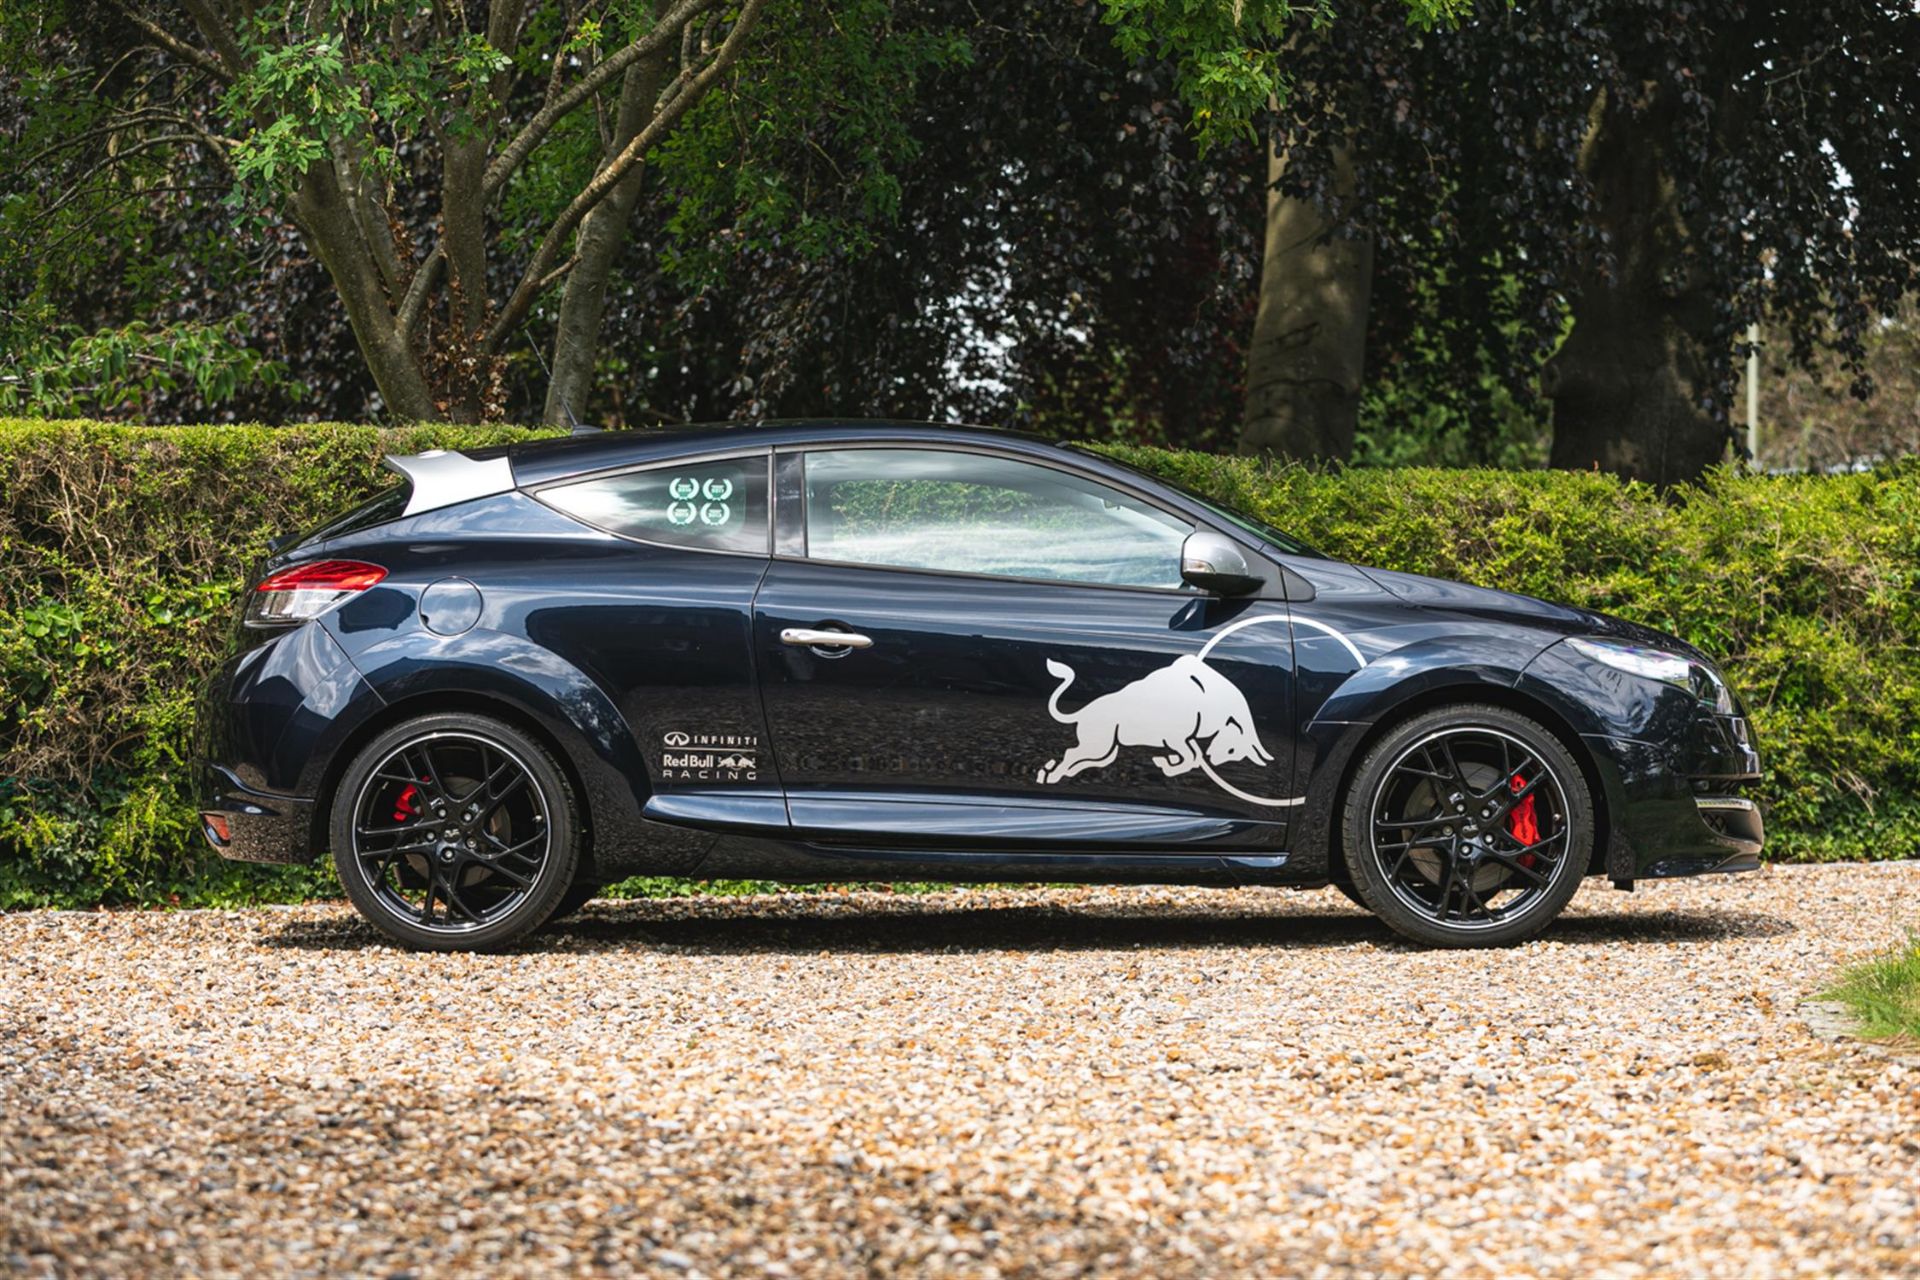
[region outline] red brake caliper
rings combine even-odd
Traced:
[[[1539,835],[1534,796],[1530,794],[1514,805],[1509,813],[1507,824],[1509,834],[1523,846],[1538,843]],[[1526,786],[1525,778],[1516,773],[1510,780],[1510,791],[1518,793]],[[1522,866],[1532,867],[1536,856],[1529,853],[1521,856],[1519,861]]]
[[[416,785],[410,784],[396,797],[393,819],[395,823],[403,823],[418,815],[417,800],[418,793]]]

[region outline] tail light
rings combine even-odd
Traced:
[[[388,574],[384,568],[363,562],[344,560],[324,560],[296,565],[269,576],[255,587],[246,611],[247,625],[261,627],[291,625],[312,619],[383,580]]]

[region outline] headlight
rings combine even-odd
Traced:
[[[1719,712],[1729,714],[1734,710],[1731,693],[1723,678],[1711,666],[1674,652],[1642,647],[1611,639],[1570,638],[1566,643],[1584,656],[1619,670],[1672,685],[1691,692],[1702,702],[1712,706]]]

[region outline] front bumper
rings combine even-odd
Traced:
[[[1562,644],[1545,650],[1523,674],[1519,687],[1560,707],[1578,730],[1596,771],[1606,829],[1603,870],[1616,882],[1758,869],[1765,839],[1762,809],[1744,792],[1761,780],[1761,765],[1744,712],[1721,713],[1684,690],[1595,663]]]
[[[1696,796],[1694,802],[1698,815],[1708,834],[1705,839],[1709,847],[1703,849],[1697,844],[1687,851],[1668,854],[1636,871],[1645,878],[1672,878],[1704,874],[1745,872],[1760,869],[1764,841],[1764,822],[1758,804],[1741,796]]]
[[[1656,742],[1594,735],[1585,738],[1600,776],[1608,821],[1605,870],[1616,882],[1758,869],[1764,845],[1764,817],[1759,804],[1739,792],[1760,779],[1759,759],[1745,739],[1745,722],[1736,716],[1719,716],[1706,709],[1693,709],[1691,721],[1671,737]]]
[[[1672,736],[1656,742],[1594,735],[1585,737],[1601,780],[1608,825],[1605,872],[1617,882],[1758,869],[1765,839],[1763,812],[1757,803],[1740,792],[1760,780],[1759,760],[1745,738],[1745,720],[1693,707],[1691,721]]]

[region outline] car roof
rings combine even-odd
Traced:
[[[831,444],[895,442],[953,446],[969,444],[1019,452],[1057,451],[1057,441],[999,428],[927,422],[842,419],[796,419],[727,423],[673,428],[600,432],[517,443],[508,450],[515,482],[524,488],[591,472],[726,450]]]

